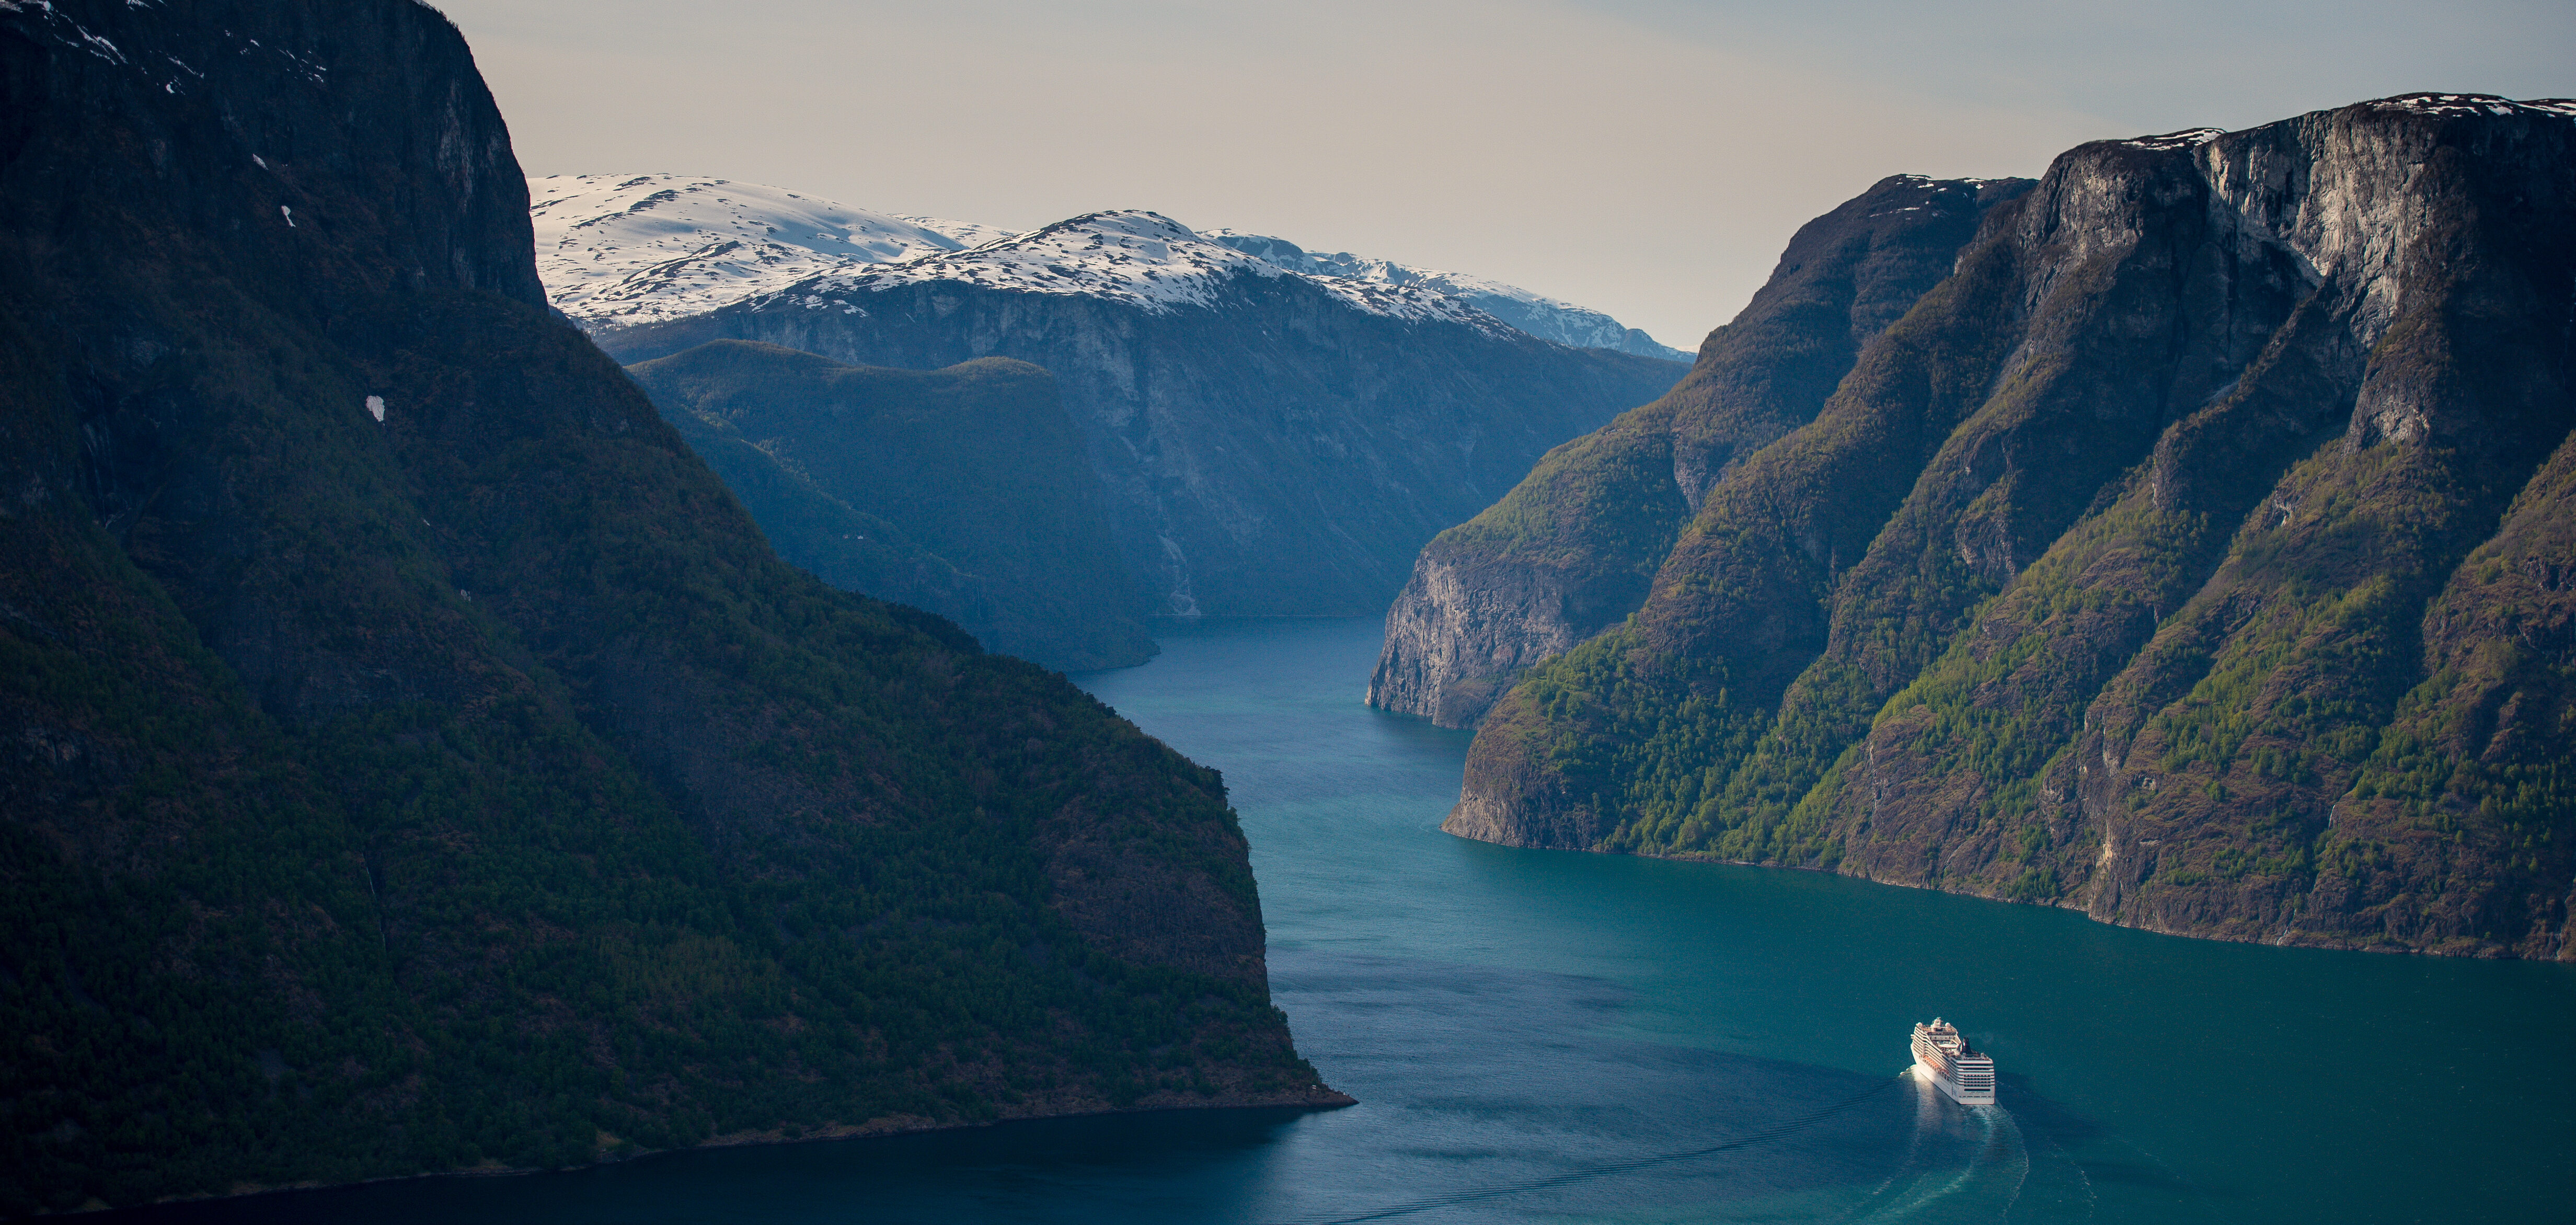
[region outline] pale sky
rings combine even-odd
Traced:
[[[2169,0],[2165,3],[1644,0],[1316,0],[1293,4],[1206,0],[840,0],[436,0],[469,37],[530,174],[672,172],[764,182],[879,211],[940,216],[1024,230],[1099,208],[1150,208],[1193,226],[1277,234],[1294,242],[1495,278],[1608,312],[1686,351],[1744,305],[1797,226],[1886,175],[2037,176],[2055,153],[2082,141],[2205,126],[2239,128],[2363,99],[2423,89],[2525,97],[2576,96],[2576,4],[2566,0]]]

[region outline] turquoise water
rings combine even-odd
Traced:
[[[618,1222],[2050,1222],[2466,1222],[2576,1219],[2576,1098],[2555,1074],[2576,1012],[2576,968],[2218,945],[2105,927],[2075,915],[1802,873],[1495,848],[1436,832],[1456,789],[1468,737],[1366,709],[1359,696],[1379,642],[1375,621],[1259,621],[1179,628],[1149,666],[1076,678],[1142,727],[1224,773],[1250,836],[1268,924],[1274,990],[1307,1056],[1360,1106],[1332,1112],[1187,1112],[1007,1125],[953,1133],[666,1155],[565,1175],[395,1183],[124,1214],[138,1220]],[[1998,1058],[2001,1106],[1967,1111],[1900,1078],[1909,1023],[1940,1013]]]

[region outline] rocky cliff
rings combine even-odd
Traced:
[[[682,436],[740,498],[782,557],[840,588],[920,607],[957,621],[986,647],[1067,671],[1135,665],[1153,656],[1139,586],[1111,539],[1100,488],[1050,375],[1025,363],[991,357],[933,373],[847,366],[817,356],[753,342],[717,341],[628,370]]]
[[[606,356],[544,308],[509,138],[456,30],[411,0],[0,3],[0,1052],[0,1213],[447,1170],[553,1166],[709,1141],[861,1132],[1127,1107],[1330,1101],[1268,1002],[1259,903],[1222,784],[1040,668],[987,653],[940,618],[836,591],[780,562],[734,499]]]
[[[2566,958],[2576,800],[2560,776],[2571,749],[2560,511],[2576,401],[2576,104],[2414,94],[2229,133],[2204,130],[2082,146],[2059,158],[2034,190],[1991,211],[1950,275],[1868,346],[1818,417],[1744,460],[1712,486],[1670,548],[1635,619],[1532,671],[1483,724],[1450,830],[1498,841],[1825,867],[1875,879],[2077,907],[2105,921],[2226,939]]]
[[[1666,395],[1550,452],[1505,498],[1468,522],[1444,531],[1415,560],[1411,578],[1387,614],[1386,642],[1367,699],[1380,708],[1422,715],[1445,727],[1472,727],[1524,670],[1617,624],[1644,602],[1650,578],[1709,486],[1746,456],[1813,418],[1866,344],[1943,277],[1987,210],[2029,188],[2028,180],[1939,180],[1897,175],[1799,229],[1767,284],[1735,320],[1711,333],[1690,373]]]
[[[1450,296],[1411,286],[1295,274],[1148,212],[1099,213],[965,251],[825,277],[692,318],[599,334],[603,347],[634,363],[718,339],[752,339],[858,364],[929,370],[992,355],[1035,363],[1056,375],[1105,491],[1118,544],[1161,614],[1354,614],[1384,609],[1425,541],[1492,502],[1550,448],[1666,391],[1685,369],[1663,360],[1541,342]]]

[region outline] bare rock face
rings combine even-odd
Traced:
[[[1936,180],[1894,176],[1800,229],[1767,284],[1734,321],[1709,335],[1689,375],[1662,398],[1549,453],[1507,496],[1472,520],[1444,532],[1424,549],[1388,615],[1386,643],[1368,695],[1372,706],[1425,716],[1445,727],[1472,727],[1525,670],[1616,624],[1644,603],[1651,574],[1708,489],[1740,460],[1814,417],[1862,349],[1944,275],[1986,211],[2028,188],[2027,180]]]
[[[1367,700],[1380,708],[1422,715],[1443,727],[1472,727],[1516,677],[1542,660],[1570,648],[1633,609],[1643,597],[1644,574],[1618,557],[1642,542],[1607,537],[1610,518],[1630,526],[1677,522],[1685,511],[1670,472],[1670,437],[1649,427],[1663,418],[1643,409],[1551,453],[1497,510],[1435,539],[1416,561],[1413,577],[1387,614],[1386,640]],[[1534,503],[1578,506],[1595,513],[1563,534],[1574,537],[1555,550],[1515,549],[1485,532],[1499,522],[1519,523],[1518,511]]]
[[[2553,764],[2571,753],[2558,574],[2576,563],[2555,523],[2576,407],[2576,104],[2412,94],[2231,133],[2204,130],[2083,146],[2060,157],[2032,192],[1992,212],[1951,275],[1864,350],[1823,411],[1717,480],[1670,548],[1636,617],[1537,669],[1501,701],[1476,741],[1455,828],[1507,841],[1827,867],[1876,879],[2083,908],[2099,919],[2197,936],[2490,955],[2566,956],[2576,814]]]

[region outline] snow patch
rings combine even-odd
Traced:
[[[2445,117],[2504,116],[2519,114],[2538,114],[2556,116],[2576,115],[2576,99],[2543,99],[2526,102],[2490,95],[2423,92],[2381,99],[2368,104],[2377,110]]]
[[[950,237],[969,248],[1017,236],[1016,232],[978,223],[915,215],[895,215],[898,219]]]
[[[379,395],[370,395],[365,397],[364,404],[366,409],[379,424],[385,420],[386,406],[383,397]]]
[[[850,309],[848,297],[937,281],[1018,292],[1091,297],[1161,314],[1214,305],[1222,286],[1240,276],[1274,279],[1298,274],[1244,251],[1207,238],[1168,217],[1144,210],[1115,210],[1079,216],[1032,232],[965,250],[820,276],[752,301],[755,308]],[[1455,322],[1502,334],[1514,330],[1461,299],[1426,288],[1325,275],[1301,276],[1351,307],[1368,313],[1407,320]]]
[[[2168,151],[2195,148],[2227,135],[2223,129],[2199,127],[2158,135],[2146,136],[2119,142],[2123,145],[2154,151]]]
[[[877,213],[762,184],[662,174],[545,176],[529,180],[539,271],[552,305],[585,327],[622,327],[670,320],[748,301],[757,306],[865,315],[865,294],[934,280],[1027,292],[1093,296],[1160,313],[1211,305],[1228,278],[1296,276],[1362,311],[1405,319],[1439,319],[1527,333],[1568,345],[1606,347],[1682,361],[1690,358],[1603,314],[1496,281],[1341,253],[1310,253],[1283,239],[1218,230],[1202,234],[1157,213],[1122,210],[1086,215],[1031,233],[925,215]]]
[[[585,326],[628,326],[702,313],[830,271],[965,249],[1008,233],[988,226],[939,224],[860,209],[762,184],[663,174],[549,176],[528,181],[539,271],[553,305]]]
[[[291,228],[297,228],[292,215],[291,207],[287,206],[281,205],[280,210],[282,216]]]
[[[1215,229],[1204,232],[1208,239],[1245,252],[1292,272],[1393,286],[1412,286],[1458,298],[1523,332],[1561,344],[1613,349],[1686,362],[1692,356],[1661,344],[1640,330],[1630,329],[1604,313],[1491,279],[1350,254],[1310,252],[1283,238]]]

